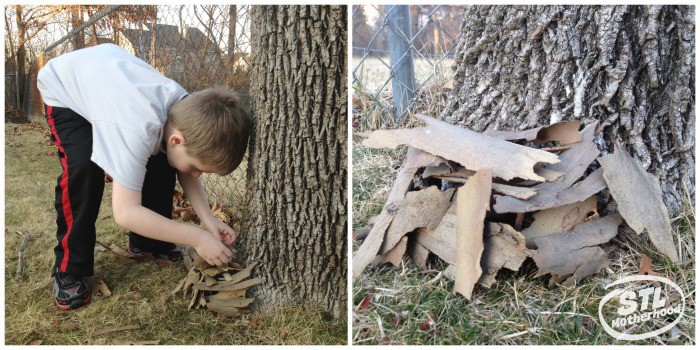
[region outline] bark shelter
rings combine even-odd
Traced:
[[[255,127],[249,150],[248,185],[248,212],[243,224],[241,243],[249,263],[258,262],[257,274],[263,281],[255,292],[259,308],[306,303],[326,310],[336,317],[345,317],[347,310],[347,32],[347,10],[345,6],[253,6],[251,10],[251,94]]]
[[[694,6],[466,6],[461,30],[463,35],[455,55],[455,85],[441,119],[480,132],[487,130],[521,130],[577,118],[585,125],[599,119],[603,137],[596,140],[604,155],[613,152],[615,142],[619,142],[649,171],[660,179],[664,200],[672,216],[677,214],[687,200],[686,190],[694,204],[695,90],[695,41]]]

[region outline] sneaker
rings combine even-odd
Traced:
[[[61,310],[66,311],[78,308],[86,305],[90,303],[92,294],[88,286],[82,277],[62,272],[56,270],[53,275],[54,279],[54,300],[57,307]]]
[[[162,252],[153,252],[153,256],[156,263],[165,265],[169,265],[177,262],[183,259],[181,247],[177,246],[173,249],[168,251]],[[136,260],[142,260],[147,252],[135,247],[129,245],[128,250],[129,257]]]

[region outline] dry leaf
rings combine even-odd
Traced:
[[[447,90],[453,90],[455,81],[453,80],[455,79],[450,79],[442,85],[442,89]]]
[[[419,328],[421,331],[425,331],[434,329],[435,327],[435,322],[431,319],[426,319],[420,323]]]
[[[639,235],[646,230],[651,241],[661,253],[667,256],[673,262],[677,264],[680,260],[674,242],[668,211],[664,203],[659,181],[654,175],[650,174],[621,147],[616,145],[614,154],[609,154],[598,159],[603,169],[603,175],[608,185],[612,196],[618,204],[618,209],[628,225]]]
[[[391,341],[390,337],[386,336],[384,336],[380,342],[379,345],[391,345]]]
[[[643,254],[641,254],[641,256],[638,274],[641,275],[647,275],[651,276],[664,277],[663,275],[659,274],[653,270],[653,265],[651,260],[647,255]],[[653,282],[657,287],[660,285],[658,281],[653,281]]]
[[[400,316],[396,315],[391,319],[391,324],[397,327],[400,325],[401,321],[402,320]]]
[[[363,299],[360,304],[359,306],[359,310],[364,311],[370,310],[369,309],[369,304],[373,297],[373,294],[367,294]]]
[[[261,319],[257,316],[254,316],[249,322],[249,326],[253,328],[254,328],[258,327],[260,320]]]
[[[482,274],[480,263],[483,246],[484,217],[489,207],[491,192],[491,180],[492,174],[490,169],[481,169],[457,191],[455,213],[457,218],[456,231],[456,240],[455,275],[454,292],[461,294],[470,301],[474,286]]]
[[[395,148],[401,145],[407,145],[458,163],[467,169],[475,171],[484,168],[492,168],[493,176],[508,180],[516,177],[528,180],[544,181],[545,179],[534,172],[533,168],[536,163],[555,163],[559,161],[557,155],[508,142],[484,135],[425,116],[416,116],[426,122],[428,126],[411,129],[387,130],[378,130],[371,133],[362,143],[365,147],[382,148]]]

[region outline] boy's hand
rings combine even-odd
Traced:
[[[206,231],[202,231],[198,240],[194,247],[197,253],[210,265],[221,266],[227,263],[232,255],[232,252],[218,239]]]
[[[208,229],[215,237],[217,237],[227,245],[231,245],[236,241],[237,237],[237,233],[229,226],[220,220],[214,219],[212,223]]]

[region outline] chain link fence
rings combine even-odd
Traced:
[[[26,116],[32,119],[43,118],[43,104],[36,86],[36,76],[43,64],[52,58],[73,50],[105,43],[113,43],[150,64],[163,74],[177,82],[190,92],[217,85],[232,88],[240,93],[245,104],[249,106],[248,98],[250,57],[250,17],[248,5],[119,5],[23,6],[5,6],[6,39],[5,44],[5,98],[6,108],[21,107]],[[234,173],[224,177],[211,174],[201,175],[211,203],[216,201],[225,207],[241,207],[245,195],[245,170],[248,165],[244,162]],[[19,52],[20,42],[24,42],[24,52]]]
[[[407,122],[412,113],[438,115],[444,103],[451,81],[454,50],[461,35],[460,28],[462,13],[462,6],[436,5],[432,6],[404,5],[354,5],[353,12],[352,54],[353,58],[353,128],[359,131],[397,126]]]

